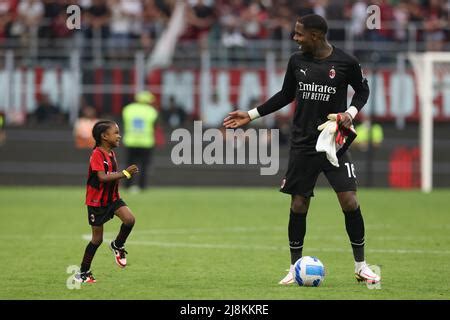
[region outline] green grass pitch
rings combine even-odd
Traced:
[[[67,289],[66,280],[72,275],[66,271],[70,265],[79,265],[87,241],[84,235],[89,234],[83,188],[0,187],[0,237],[2,245],[2,263],[0,299],[252,299],[450,299],[450,231],[449,190],[439,190],[427,195],[416,191],[360,190],[359,198],[366,226],[366,258],[368,263],[380,266],[382,281],[380,289],[369,289],[354,279],[351,250],[345,230],[344,219],[332,189],[317,189],[309,210],[304,255],[316,255],[325,265],[327,274],[323,285],[318,288],[305,288],[294,285],[287,287],[278,285],[278,281],[285,275],[289,262],[287,227],[289,212],[289,197],[272,189],[240,188],[158,188],[138,194],[129,194],[122,190],[122,196],[136,216],[136,225],[127,244],[129,266],[122,270],[116,266],[106,241],[114,237],[120,225],[117,217],[105,225],[105,241],[98,250],[91,269],[99,282],[95,284],[83,284],[80,289]]]

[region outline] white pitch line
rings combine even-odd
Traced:
[[[217,234],[218,232],[225,233],[244,233],[266,231],[279,231],[284,230],[288,227],[276,227],[270,226],[272,227],[240,227],[218,228],[193,228],[171,229],[154,229],[133,231],[133,233],[146,234],[195,234],[208,233]]]
[[[187,248],[210,249],[252,250],[273,251],[287,251],[289,246],[274,246],[254,245],[232,244],[223,244],[201,243],[186,243],[168,242],[154,241],[130,240],[126,244],[158,247],[175,248]],[[373,253],[411,254],[450,254],[450,250],[429,250],[407,249],[366,249],[366,252]],[[308,251],[325,252],[351,252],[351,249],[337,248],[311,248],[307,247]],[[81,237],[85,240],[91,240],[91,235],[86,234]],[[109,242],[113,239],[105,239],[105,242]]]
[[[267,250],[284,251],[288,250],[288,246],[271,246],[232,244],[220,244],[198,243],[176,243],[170,242],[148,241],[131,240],[131,241],[126,242],[130,244],[149,246],[183,248],[194,248],[217,249],[235,249],[258,250]],[[450,251],[446,250],[441,251],[437,250],[397,249],[366,249],[367,252],[380,253],[409,254],[450,254]],[[329,248],[306,248],[311,251],[336,252],[351,252],[351,249]]]
[[[187,235],[191,236],[201,234],[211,234],[215,236],[219,233],[223,234],[230,233],[235,233],[250,234],[263,231],[264,232],[283,232],[287,231],[287,226],[283,227],[279,226],[263,226],[261,227],[239,227],[217,228],[191,228],[159,229],[137,230],[133,230],[133,235]],[[393,235],[381,236],[373,236],[367,237],[367,241],[432,241],[437,238],[440,240],[446,239],[450,240],[450,236],[446,233],[444,234],[434,234],[432,238],[429,236],[397,236]],[[329,235],[325,236],[307,235],[306,240],[346,240],[349,238],[345,235]],[[105,232],[104,234],[113,237],[117,234],[114,232]],[[310,232],[320,230],[323,228],[316,228]],[[367,229],[372,228],[377,225],[367,226]],[[328,228],[333,226],[324,226]]]
[[[245,233],[249,232],[270,231],[283,231],[287,230],[287,223],[286,226],[272,226],[250,227],[238,227],[216,228],[184,228],[162,229],[153,229],[145,230],[133,231],[134,233],[138,232],[144,234],[187,234],[208,233],[212,233],[216,234],[217,232],[228,233]],[[316,230],[333,229],[339,229],[345,227],[342,225],[337,226],[335,225],[324,225],[313,228]],[[389,225],[373,224],[375,225],[366,225],[366,229],[389,229],[392,227]]]

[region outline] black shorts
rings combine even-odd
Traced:
[[[300,195],[306,197],[314,196],[313,191],[318,177],[321,172],[324,173],[328,181],[333,188],[335,192],[357,191],[357,182],[355,174],[355,168],[348,151],[343,154],[339,159],[339,167],[333,166],[328,160],[324,152],[317,153],[312,155],[302,154],[300,151],[291,149],[287,172],[281,186],[281,192],[293,195]]]
[[[88,214],[88,221],[91,226],[100,226],[113,218],[116,210],[123,206],[126,206],[126,204],[121,198],[112,203],[107,206],[99,207],[87,206]]]

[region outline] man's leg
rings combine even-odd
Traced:
[[[355,168],[348,151],[339,158],[339,167],[335,167],[326,161],[324,167],[324,172],[328,180],[336,193],[345,218],[345,223],[346,229],[353,251],[355,263],[355,273],[358,280],[365,280],[369,282],[375,282],[379,281],[379,277],[371,271],[365,262],[364,251],[364,242],[365,232],[364,221],[361,212],[356,193],[357,188]]]
[[[295,264],[296,261],[302,257],[303,243],[306,231],[306,218],[309,207],[310,199],[299,195],[292,195],[291,199],[290,220],[289,218],[288,233],[289,240],[291,259],[291,265]]]
[[[345,217],[345,223],[346,229],[353,251],[355,262],[360,262],[364,261],[364,238],[365,232],[364,223],[360,208],[357,200],[356,191],[348,191],[346,192],[338,192],[337,195],[339,202]]]
[[[293,267],[296,261],[302,257],[303,244],[306,231],[306,218],[309,206],[310,199],[299,195],[291,195],[291,204],[289,221],[288,228],[289,248],[290,246],[291,263],[290,268],[288,274],[278,283],[280,284],[287,285],[295,282],[294,277],[294,272]]]
[[[345,217],[345,224],[347,233],[352,247],[355,263],[355,272],[356,276],[359,281],[366,281],[370,283],[376,283],[380,281],[380,277],[373,272],[367,265],[365,261],[364,248],[365,241],[364,240],[365,232],[364,221],[362,216],[360,207],[357,200],[356,191],[348,191],[346,192],[338,192],[337,195],[338,199]]]
[[[321,169],[320,164],[320,155],[306,155],[298,150],[292,149],[290,153],[288,169],[282,184],[280,191],[291,195],[291,203],[288,229],[288,233],[291,261],[289,272],[279,283],[284,285],[294,283],[294,265],[296,261],[302,257],[303,242],[306,231],[306,219],[311,197],[314,195],[313,191],[319,174]]]

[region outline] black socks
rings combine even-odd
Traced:
[[[96,245],[91,242],[90,241],[85,250],[85,252],[82,263],[81,264],[80,272],[85,272],[89,271],[91,264],[98,247],[100,246],[100,244]]]
[[[134,225],[126,225],[122,223],[119,233],[117,236],[116,241],[115,239],[114,244],[117,248],[121,248],[123,247],[126,240],[132,230]]]
[[[306,219],[307,213],[294,213],[291,209],[290,216],[288,228],[288,232],[289,242],[291,257],[291,264],[294,264],[297,260],[301,258],[302,256],[303,243],[306,231]]]
[[[359,206],[356,210],[352,211],[344,211],[346,231],[347,231],[353,251],[354,258],[356,262],[360,262],[364,261],[364,239],[365,231],[363,217],[362,217],[360,208]]]
[[[359,206],[355,211],[344,211],[346,231],[347,231],[353,251],[354,258],[356,262],[360,262],[364,261],[364,241],[365,231],[363,217]],[[296,213],[291,210],[288,228],[288,232],[291,260],[291,264],[293,264],[302,257],[303,244],[306,231],[306,219],[307,213]]]

